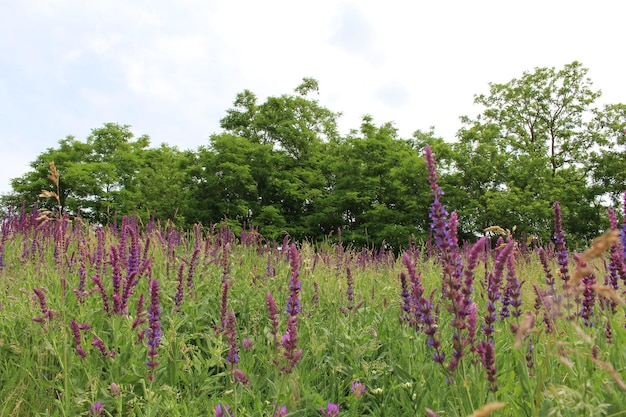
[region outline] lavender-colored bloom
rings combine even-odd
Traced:
[[[243,338],[242,341],[242,345],[245,351],[253,350],[255,345],[254,346],[254,342],[251,339],[247,338]]]
[[[275,345],[277,341],[278,327],[279,323],[278,322],[278,310],[271,292],[266,292],[266,303],[268,310],[269,317],[272,325],[272,329],[271,331],[274,336],[275,340]]]
[[[347,277],[347,287],[346,291],[347,301],[347,309],[350,310],[354,309],[354,287],[353,289],[354,282],[352,274],[349,266],[346,267]]]
[[[231,308],[227,313],[224,326],[227,337],[229,349],[227,355],[226,361],[229,365],[233,366],[239,362],[239,351],[237,343],[236,326],[236,319],[234,311]]]
[[[157,279],[155,278],[150,283],[150,295],[151,301],[148,310],[148,316],[149,326],[147,330],[147,343],[149,348],[147,365],[150,369],[150,374],[148,378],[152,381],[154,378],[154,369],[158,366],[158,362],[154,359],[158,356],[157,348],[160,346],[161,336],[161,325],[160,321],[161,309],[159,301],[159,293],[160,291]]]
[[[110,356],[110,355],[107,349],[102,340],[95,336],[94,336],[92,340],[91,344],[98,349],[101,353],[103,357]]]
[[[546,275],[545,283],[549,288],[550,295],[555,295],[556,293],[555,284],[555,280],[551,270],[546,252],[542,247],[538,249],[539,258],[543,268]]]
[[[221,326],[219,329],[215,329],[217,333],[224,331],[224,327],[228,305],[228,297],[230,285],[228,280],[222,280],[222,294],[221,298],[220,319]]]
[[[594,309],[596,294],[593,289],[593,285],[597,283],[594,274],[589,274],[582,277],[583,291],[583,295],[582,306],[580,314],[583,319],[583,324],[589,327],[593,327],[594,323],[592,319],[594,315]]]
[[[223,406],[219,404],[215,407],[215,412],[214,417],[234,417],[234,414],[230,414],[230,408],[227,404]]]
[[[293,317],[297,315],[301,312],[301,308],[299,296],[299,292],[301,291],[301,284],[299,280],[299,270],[300,264],[299,255],[295,244],[291,244],[288,250],[288,257],[289,257],[291,273],[289,285],[290,293],[287,303],[287,314]]]
[[[478,346],[478,352],[480,355],[482,363],[486,371],[487,375],[487,379],[490,384],[490,390],[495,393],[498,390],[496,373],[497,371],[495,365],[495,349],[492,341],[481,341]]]
[[[231,373],[233,376],[236,382],[242,385],[249,386],[250,384],[249,380],[246,374],[241,370],[237,368],[232,368]]]
[[[355,398],[358,398],[362,396],[366,392],[366,388],[365,384],[362,383],[357,381],[353,381],[351,384],[351,391]]]
[[[177,286],[177,290],[175,298],[175,309],[177,312],[181,312],[181,308],[184,296],[184,281],[183,277],[184,269],[184,263],[181,262],[178,270],[177,279],[178,284]]]
[[[140,325],[146,322],[146,319],[144,318],[145,314],[144,309],[143,311],[144,305],[144,294],[140,294],[137,304],[136,316],[134,320],[132,325],[132,329],[134,330]]]
[[[500,251],[497,256],[493,271],[488,274],[488,289],[487,293],[488,299],[487,314],[484,318],[485,322],[483,329],[487,340],[490,340],[494,332],[494,324],[497,319],[495,303],[501,298],[501,294],[500,289],[504,267],[508,258],[511,254],[514,246],[514,241],[510,240]]]
[[[329,401],[326,408],[323,407],[318,410],[322,413],[323,417],[334,417],[338,416],[339,412],[339,406],[338,404],[330,403]]]
[[[33,318],[34,321],[42,322],[49,321],[53,319],[54,314],[52,310],[48,309],[46,297],[42,290],[38,288],[33,288],[33,290],[39,300],[40,308],[43,314],[43,318]]]
[[[92,276],[91,279],[98,291],[101,295],[103,303],[103,308],[106,313],[110,313],[109,299],[108,295],[103,285],[99,274],[95,276]]]
[[[104,412],[105,411],[104,404],[101,402],[96,402],[91,406],[90,411],[90,415],[95,416],[101,416]]]
[[[526,361],[526,365],[529,370],[529,376],[532,377],[534,376],[534,360],[533,356],[534,352],[534,347],[533,343],[532,338],[529,338],[528,352],[525,357]]]
[[[303,353],[302,349],[297,349],[297,345],[298,341],[297,336],[297,330],[296,325],[298,320],[296,316],[290,316],[287,321],[287,332],[283,335],[282,342],[282,346],[284,349],[283,353],[286,360],[286,365],[281,369],[285,373],[291,373],[301,358]]]
[[[274,417],[284,417],[288,414],[287,407],[286,405],[282,405],[277,407],[275,412],[274,413]]]
[[[560,267],[561,278],[566,286],[570,279],[568,267],[569,261],[569,257],[566,246],[565,235],[562,226],[562,215],[561,208],[558,202],[555,202],[553,207],[554,215],[554,222],[555,232],[554,236],[557,250],[557,261]]]
[[[112,275],[113,293],[112,297],[113,301],[113,313],[117,314],[121,314],[121,302],[122,298],[121,289],[122,282],[121,273],[121,263],[118,249],[115,245],[111,245],[110,259],[110,263],[112,267]]]
[[[195,271],[196,266],[198,265],[199,261],[200,248],[196,246],[193,253],[190,261],[189,266],[187,277],[187,285],[190,290],[193,286],[193,279]]]

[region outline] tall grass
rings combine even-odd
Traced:
[[[495,228],[472,246],[456,241],[455,214],[448,215],[443,206],[433,208],[433,245],[426,248],[412,247],[399,255],[384,249],[351,248],[330,241],[318,246],[286,240],[279,244],[264,239],[254,228],[245,229],[237,238],[228,227],[217,225],[183,232],[170,223],[140,224],[137,218],[124,218],[118,226],[94,227],[60,213],[15,212],[2,219],[0,289],[0,416],[68,416],[91,415],[122,416],[320,416],[403,415],[475,416],[496,415],[535,416],[626,415],[624,303],[621,294],[625,286],[624,249],[617,232],[606,233],[581,254],[567,253],[566,232],[559,229],[560,208],[555,204],[556,243],[542,247],[514,239],[513,233]],[[431,177],[435,205],[441,195],[433,167]]]

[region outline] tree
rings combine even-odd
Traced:
[[[144,152],[149,144],[149,139],[146,135],[135,140],[129,126],[107,123],[102,128],[93,129],[86,142],[81,142],[70,136],[60,140],[58,148],[50,148],[43,152],[30,164],[32,169],[20,177],[12,180],[13,193],[4,198],[4,203],[19,203],[23,201],[30,205],[38,200],[41,207],[52,203],[46,199],[39,199],[42,190],[55,191],[47,177],[50,162],[54,162],[60,175],[59,196],[62,209],[72,214],[81,216],[100,223],[105,223],[112,219],[114,214],[128,214],[136,207],[141,199],[141,195],[137,187],[137,175],[144,165],[145,157]]]
[[[468,218],[474,233],[479,233],[482,228],[495,223],[505,227],[517,226],[517,230],[549,239],[551,234],[551,208],[554,201],[559,200],[564,211],[578,227],[569,231],[577,239],[587,239],[596,234],[600,226],[597,194],[591,186],[591,173],[592,149],[601,143],[592,117],[595,111],[594,104],[601,92],[593,90],[585,68],[579,62],[574,62],[559,70],[552,68],[538,68],[504,84],[490,84],[490,94],[475,96],[475,103],[484,106],[484,110],[476,119],[462,118],[466,126],[459,131],[459,142],[454,145],[454,166],[457,171],[455,183],[467,192],[469,198],[458,210]]]

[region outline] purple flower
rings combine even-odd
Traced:
[[[230,414],[230,408],[227,404],[223,406],[219,404],[215,407],[215,412],[214,417],[233,417],[234,415],[235,414]]]
[[[297,349],[297,341],[298,343],[296,325],[298,320],[296,316],[290,316],[287,321],[287,332],[283,335],[282,342],[282,346],[284,349],[284,356],[286,360],[286,365],[281,369],[285,373],[290,373],[301,359],[303,353],[302,349]]]
[[[199,262],[198,258],[200,253],[200,248],[196,246],[193,253],[190,261],[189,266],[187,277],[187,284],[188,288],[192,288],[193,286],[193,280],[195,269],[195,268]]]
[[[326,408],[320,408],[319,410],[322,414],[325,417],[334,417],[338,416],[339,412],[339,406],[338,404],[330,403],[329,401]]]
[[[560,267],[561,278],[566,286],[570,278],[568,268],[569,258],[566,246],[565,235],[562,226],[562,214],[560,206],[558,202],[555,202],[553,207],[554,215],[554,223],[555,231],[554,235],[557,251],[557,260]]]
[[[285,417],[287,414],[287,407],[286,405],[282,405],[282,406],[277,407],[275,413],[274,412],[274,417]]]
[[[90,411],[90,415],[95,416],[101,416],[104,412],[104,404],[101,402],[96,402],[91,406]]]
[[[247,351],[255,349],[254,348],[254,343],[251,339],[247,338],[243,338],[242,340],[242,344],[243,348]]]
[[[52,320],[54,315],[52,310],[48,309],[47,304],[46,297],[42,290],[38,288],[33,288],[33,292],[34,291],[39,301],[41,312],[42,310],[43,318],[33,319],[35,321],[43,322]]]
[[[226,317],[226,322],[224,326],[228,341],[229,350],[228,351],[226,361],[229,365],[233,366],[239,362],[239,350],[237,345],[236,324],[236,319],[234,311],[232,309],[228,311]]]
[[[497,372],[495,365],[495,349],[492,341],[480,341],[478,348],[478,352],[481,358],[481,361],[486,371],[487,375],[488,382],[490,383],[490,390],[495,393],[498,390],[496,374]]]
[[[291,273],[289,286],[290,292],[289,298],[287,304],[287,314],[293,317],[299,314],[301,310],[301,307],[299,297],[299,293],[301,290],[301,284],[299,280],[299,270],[300,264],[299,255],[295,244],[291,244],[288,250],[288,255],[290,263]]]
[[[351,391],[353,395],[357,398],[361,397],[366,391],[366,385],[360,382],[354,381],[351,384]]]
[[[249,380],[246,374],[241,370],[237,368],[232,368],[231,373],[233,376],[236,382],[242,385],[249,386],[250,384]]]
[[[183,301],[184,295],[184,281],[183,277],[184,269],[184,263],[181,262],[179,266],[177,278],[177,290],[175,298],[175,309],[177,312],[181,312],[181,306]]]
[[[275,338],[275,342],[276,342],[278,331],[278,310],[272,295],[271,292],[266,292],[266,303],[268,310],[269,317],[272,325],[272,329],[271,331]]]
[[[110,356],[110,352],[108,352],[108,351],[102,340],[97,337],[94,336],[91,344],[98,349],[101,353],[103,357]]]
[[[148,312],[148,317],[149,325],[147,331],[147,343],[149,348],[147,365],[150,369],[150,374],[148,378],[152,381],[154,378],[154,369],[158,366],[158,362],[154,359],[158,356],[157,348],[160,346],[161,336],[161,325],[160,320],[161,308],[159,302],[159,285],[156,278],[150,282],[150,296],[151,300]]]

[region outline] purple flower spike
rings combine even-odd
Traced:
[[[334,417],[338,416],[339,412],[339,406],[338,404],[330,403],[329,401],[326,408],[320,408],[319,410],[322,414],[325,417]]]
[[[301,290],[301,284],[299,280],[299,270],[300,264],[299,255],[295,244],[291,244],[288,250],[288,255],[290,263],[291,273],[289,288],[290,290],[290,295],[287,304],[287,314],[293,317],[299,314],[301,310],[301,307],[299,297],[299,293]]]
[[[274,412],[274,417],[285,417],[287,414],[287,407],[286,405],[282,405],[282,406],[277,407],[275,413]]]
[[[234,311],[232,309],[228,311],[226,318],[226,322],[224,326],[228,341],[229,350],[228,351],[226,361],[229,365],[233,366],[239,362],[239,350],[237,345],[236,324],[236,319]]]
[[[154,369],[158,366],[158,362],[155,359],[158,354],[157,349],[160,345],[161,335],[161,327],[160,320],[161,308],[159,302],[159,294],[160,288],[156,278],[150,282],[150,295],[151,301],[148,310],[148,318],[149,324],[147,336],[147,343],[149,348],[147,365],[150,369],[150,374],[148,378],[150,380],[154,380]]]
[[[569,257],[566,246],[565,235],[562,226],[562,215],[561,208],[558,202],[555,202],[553,207],[554,213],[554,222],[555,232],[554,236],[557,250],[557,258],[560,268],[561,278],[566,286],[566,288],[570,279],[568,267],[569,261]]]
[[[357,398],[361,397],[366,391],[366,385],[360,382],[354,381],[351,384],[351,390],[353,395]]]
[[[101,416],[104,412],[104,404],[101,402],[96,402],[91,406],[90,411],[90,415],[95,416]]]
[[[217,417],[234,417],[234,414],[230,414],[230,408],[227,404],[223,406],[219,404],[215,407],[215,412],[214,416]]]

